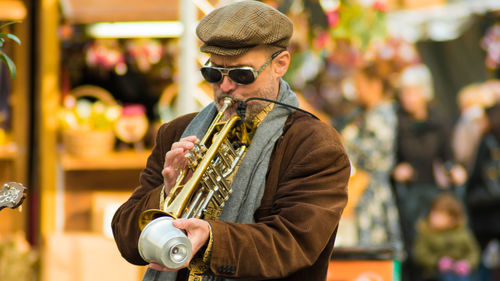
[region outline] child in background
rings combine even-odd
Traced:
[[[426,280],[453,281],[464,281],[471,280],[471,271],[477,267],[480,256],[479,248],[476,240],[466,225],[466,218],[462,203],[456,197],[450,193],[442,193],[435,198],[425,219],[418,222],[417,227],[417,237],[414,246],[415,261],[423,268]]]

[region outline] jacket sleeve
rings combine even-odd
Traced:
[[[210,261],[210,268],[216,275],[236,278],[263,279],[272,279],[285,277],[301,269],[313,265],[334,235],[342,212],[347,202],[347,192],[346,187],[350,172],[350,164],[338,134],[329,126],[318,121],[308,121],[299,126],[293,126],[278,140],[269,165],[276,165],[281,168],[274,187],[273,175],[267,174],[266,191],[276,190],[270,204],[262,204],[258,211],[263,213],[262,217],[256,217],[256,223],[251,224],[231,223],[219,221],[210,221],[213,232],[213,248]]]
[[[471,265],[473,269],[478,267],[480,259],[480,248],[476,239],[472,233],[468,230],[468,229],[464,231],[464,244],[466,248],[465,251],[466,255],[465,258]]]
[[[430,242],[428,237],[422,230],[418,230],[417,236],[415,242],[413,246],[414,252],[414,256],[415,260],[427,273],[434,272],[437,270],[438,261],[440,257],[431,249]]]
[[[138,265],[143,265],[147,264],[141,257],[138,251],[138,240],[140,235],[140,231],[138,223],[140,214],[147,209],[159,209],[159,201],[163,179],[161,172],[163,168],[164,158],[166,153],[170,148],[173,142],[179,139],[185,127],[190,120],[185,116],[177,119],[170,123],[162,125],[158,131],[155,144],[151,154],[148,159],[145,169],[141,172],[140,181],[140,186],[136,188],[130,198],[124,204],[119,207],[112,220],[112,228],[115,241],[121,254],[128,262]]]

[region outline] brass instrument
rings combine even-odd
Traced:
[[[142,231],[138,242],[139,252],[144,260],[161,264],[174,270],[185,264],[191,255],[191,245],[184,232],[174,227],[172,221],[178,218],[195,218],[218,219],[227,200],[232,192],[231,187],[232,179],[239,164],[245,155],[251,140],[251,129],[248,123],[243,122],[238,115],[232,116],[227,122],[221,122],[224,113],[233,103],[232,99],[225,98],[224,103],[201,141],[196,143],[194,148],[186,155],[188,162],[187,168],[181,171],[174,186],[166,197],[162,210],[154,209],[144,211],[139,218],[139,226]],[[192,174],[190,178],[186,179],[188,174]]]

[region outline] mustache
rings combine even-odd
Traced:
[[[244,101],[243,99],[237,98],[230,94],[222,94],[217,97],[217,103],[221,104],[225,98],[231,98],[234,104],[238,104]]]

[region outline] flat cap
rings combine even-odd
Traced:
[[[234,56],[243,54],[252,48],[259,45],[267,45],[285,48],[289,45],[289,42],[293,32],[293,24],[287,16],[268,5],[254,0],[248,0],[229,4],[214,10],[203,18],[198,25],[196,31],[198,37],[203,43],[200,49],[202,52],[219,55],[228,56]]]

